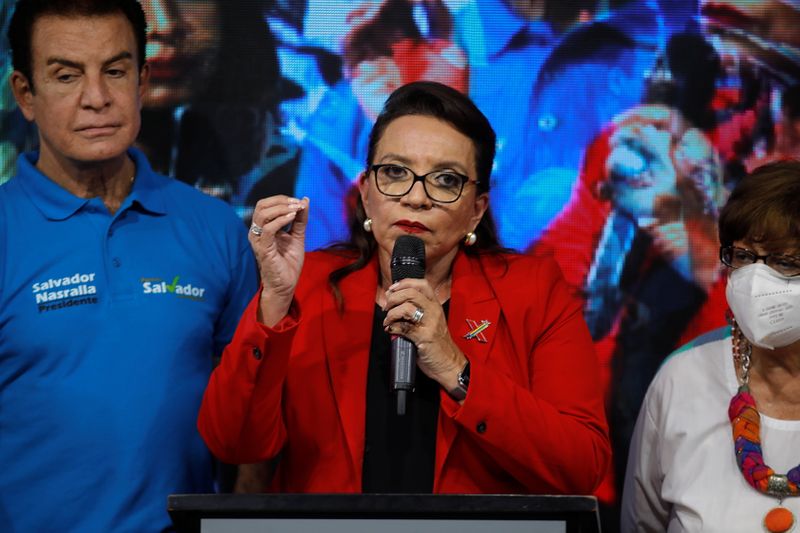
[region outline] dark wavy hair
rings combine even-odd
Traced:
[[[9,26],[8,37],[12,53],[12,64],[14,69],[22,73],[27,79],[32,91],[34,89],[32,71],[32,44],[33,26],[38,19],[44,16],[52,15],[68,17],[101,16],[116,14],[123,14],[130,23],[136,40],[138,65],[140,72],[145,62],[146,34],[147,27],[144,11],[137,0],[18,0]]]
[[[794,249],[800,249],[800,182],[800,160],[786,160],[763,165],[741,179],[732,192],[719,217],[719,239],[722,246],[731,246],[734,241],[745,240],[759,244],[772,252],[785,250],[787,246]]]
[[[477,171],[477,190],[479,194],[489,192],[491,170],[495,153],[496,135],[487,118],[467,96],[448,86],[431,81],[416,81],[400,87],[389,96],[369,135],[366,165],[370,167],[374,159],[377,146],[389,124],[400,117],[412,115],[432,117],[446,122],[471,140],[475,149],[475,164]],[[363,224],[366,219],[366,214],[360,195],[356,195],[355,206],[349,218],[350,238],[348,242],[335,245],[328,250],[353,258],[353,262],[329,274],[329,283],[341,308],[343,304],[338,284],[345,276],[364,267],[371,259],[377,248],[377,244],[372,234],[364,230]],[[511,251],[500,246],[496,226],[488,207],[475,231],[478,240],[474,246],[464,247],[465,254],[473,255]]]

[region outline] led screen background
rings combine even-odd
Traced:
[[[138,142],[156,169],[230,202],[246,224],[256,199],[277,193],[311,197],[308,249],[347,238],[346,221],[352,185],[364,169],[368,131],[387,94],[403,83],[420,79],[440,80],[469,94],[489,118],[499,136],[491,186],[491,206],[503,244],[525,253],[553,255],[581,299],[602,365],[618,475],[623,471],[628,439],[646,386],[663,358],[690,336],[725,324],[724,278],[717,262],[716,217],[728,191],[747,168],[796,152],[798,51],[800,3],[786,0],[712,2],[673,0],[352,0],[217,1],[211,0],[143,0],[149,23],[148,57],[154,72],[143,110],[143,128]],[[36,147],[36,133],[15,108],[7,81],[11,68],[4,38],[0,58],[0,183],[13,177],[16,154]],[[3,0],[0,22],[4,36],[14,1]],[[613,500],[612,475],[599,496]]]

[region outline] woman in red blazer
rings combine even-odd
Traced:
[[[286,492],[570,493],[591,493],[601,480],[610,455],[595,353],[579,306],[552,260],[508,254],[499,247],[488,207],[489,180],[496,138],[487,120],[467,97],[448,87],[430,82],[417,82],[399,88],[390,96],[370,135],[368,169],[358,178],[359,191],[349,247],[304,254],[304,233],[308,218],[308,200],[274,196],[256,204],[250,236],[262,276],[262,288],[242,317],[238,330],[211,378],[200,413],[199,429],[213,453],[225,462],[237,464],[277,459],[271,489]],[[405,416],[393,411],[387,363],[392,336],[403,336],[416,346],[418,375]],[[391,255],[397,237],[412,234],[424,242],[425,278],[391,281]]]

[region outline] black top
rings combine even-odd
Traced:
[[[367,382],[365,440],[362,480],[362,492],[367,493],[432,493],[435,461],[436,434],[441,386],[417,369],[415,390],[407,395],[406,413],[402,416],[397,415],[396,396],[390,387],[391,338],[382,328],[386,313],[376,304],[373,323]],[[442,305],[447,316],[449,301]]]

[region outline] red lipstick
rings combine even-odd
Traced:
[[[395,222],[394,226],[395,226],[407,233],[417,233],[430,232],[429,228],[423,224],[418,222],[406,220],[402,220]]]

